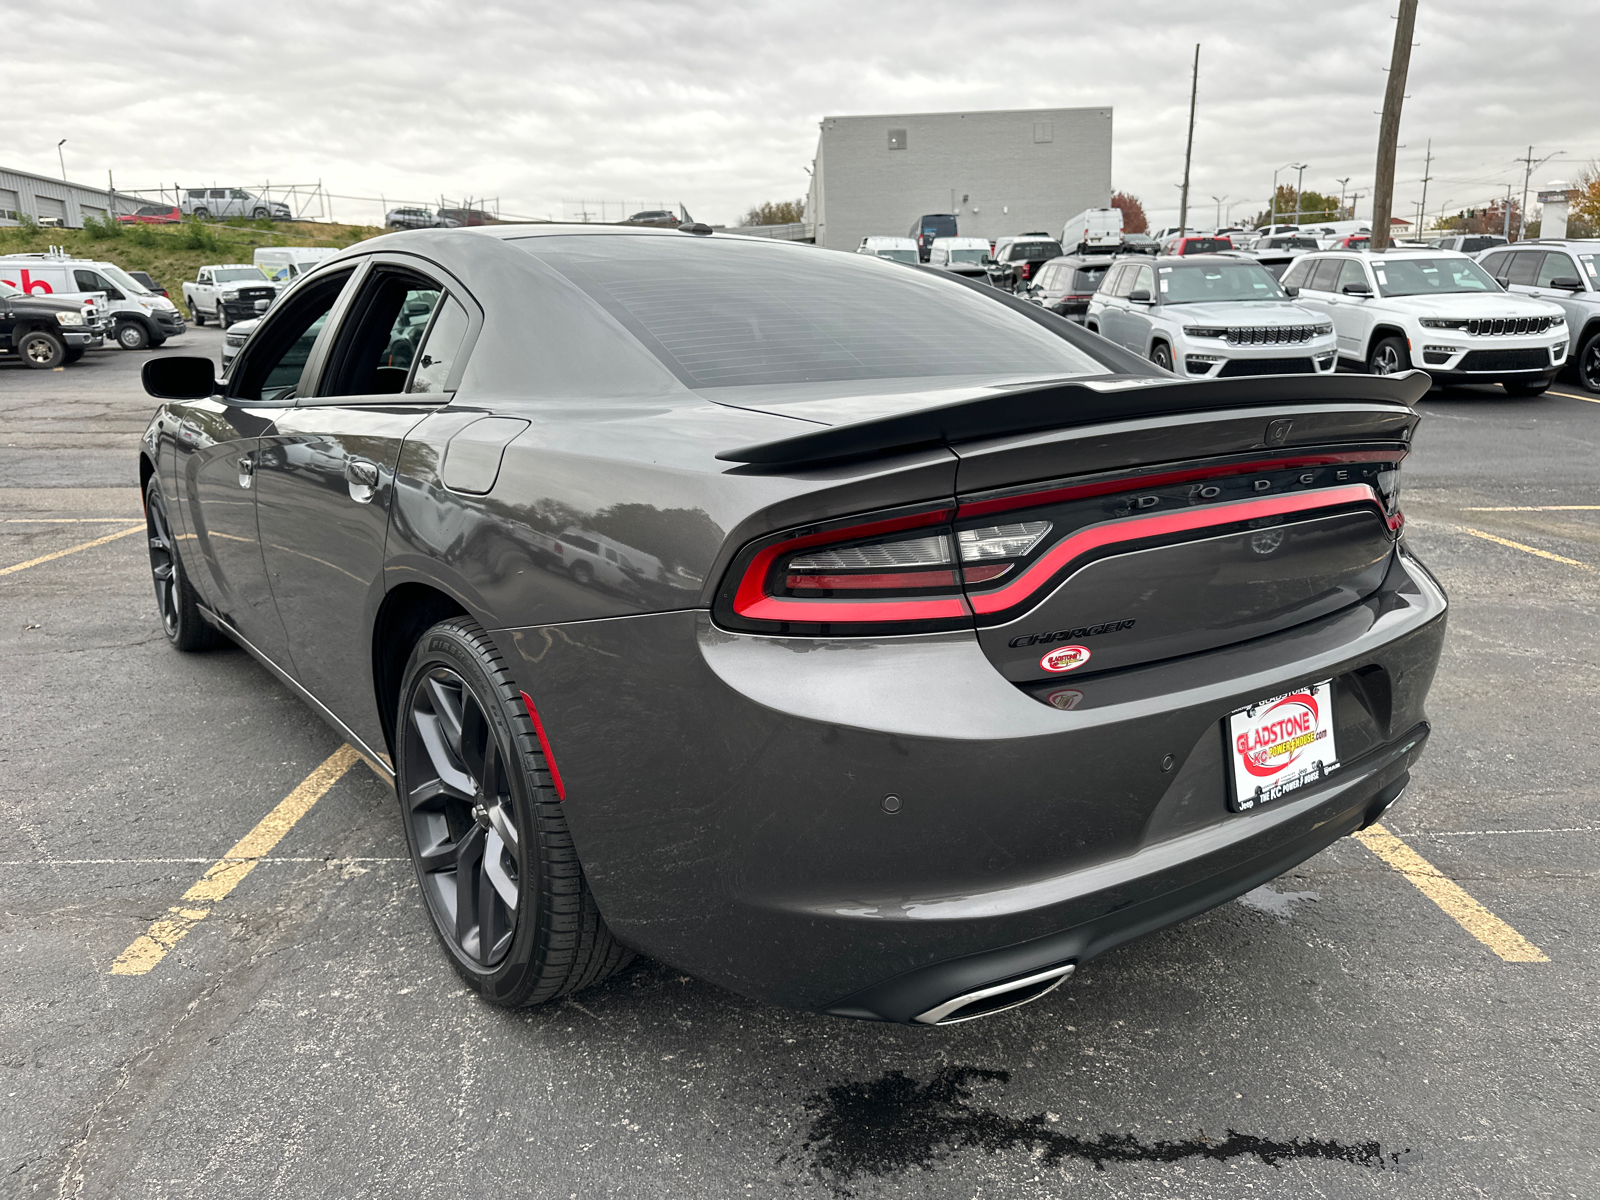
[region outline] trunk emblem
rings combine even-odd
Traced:
[[[1047,702],[1060,710],[1069,711],[1076,709],[1084,698],[1084,693],[1076,689],[1066,688],[1051,692],[1047,697]]]
[[[1080,645],[1070,645],[1057,648],[1044,655],[1040,661],[1041,668],[1047,671],[1058,673],[1074,670],[1082,666],[1089,660],[1091,653],[1089,649]]]

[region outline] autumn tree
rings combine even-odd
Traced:
[[[1279,185],[1277,189],[1276,204],[1258,213],[1250,222],[1251,227],[1261,228],[1273,223],[1323,223],[1343,219],[1343,212],[1339,198],[1311,191],[1300,194],[1291,185]],[[1300,216],[1297,222],[1295,215],[1298,210]]]
[[[1148,233],[1148,221],[1142,203],[1136,196],[1118,190],[1111,196],[1110,207],[1120,210],[1123,218],[1123,232],[1128,233]]]
[[[805,203],[804,198],[786,201],[768,201],[751,208],[744,216],[742,224],[748,226],[772,225],[796,223],[803,221]]]

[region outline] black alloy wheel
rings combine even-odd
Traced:
[[[541,1003],[599,981],[624,966],[632,957],[609,933],[583,878],[553,780],[528,711],[492,640],[472,621],[460,617],[429,629],[414,649],[403,680],[397,733],[397,790],[413,862],[435,931],[459,974],[488,1001],[507,1006]]]
[[[22,335],[17,344],[16,349],[24,365],[33,369],[48,370],[63,366],[67,348],[61,338],[46,330],[32,330]]]
[[[1579,381],[1584,388],[1592,392],[1600,393],[1600,332],[1597,332],[1585,342],[1578,355],[1577,371]]]
[[[1379,340],[1372,348],[1368,361],[1368,372],[1375,375],[1389,375],[1401,373],[1410,369],[1411,365],[1408,347],[1402,339],[1390,336]]]
[[[145,502],[148,548],[158,612],[166,637],[175,648],[188,652],[203,650],[218,644],[223,639],[216,629],[201,615],[198,596],[184,573],[158,481],[153,476],[146,487]]]
[[[1167,344],[1159,342],[1153,346],[1150,356],[1151,361],[1161,368],[1170,372],[1174,370],[1172,351]]]
[[[116,326],[115,337],[118,345],[125,350],[143,350],[149,345],[150,339],[147,331],[143,325],[135,321],[124,321]]]

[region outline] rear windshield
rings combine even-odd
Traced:
[[[952,237],[957,235],[957,222],[953,216],[926,216],[921,223],[921,228],[924,234],[936,237]]]
[[[874,252],[877,257],[884,258],[903,263],[915,263],[920,262],[918,252],[914,249],[880,249]]]
[[[1009,250],[1009,261],[1027,260],[1032,261],[1045,260],[1062,256],[1063,249],[1059,242],[1052,241],[1031,241],[1014,243]]]
[[[1021,313],[944,276],[899,270],[867,256],[790,246],[699,238],[561,235],[522,239],[517,243],[591,296],[691,388],[962,375],[1102,374],[1106,367]]]
[[[1074,273],[1072,290],[1077,293],[1092,293],[1097,289],[1106,272],[1110,268],[1109,264],[1102,266],[1087,266],[1078,268]]]
[[[1186,255],[1193,254],[1211,253],[1232,248],[1232,241],[1227,238],[1188,238],[1183,245],[1182,253]]]

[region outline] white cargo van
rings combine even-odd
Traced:
[[[281,284],[290,283],[314,269],[316,265],[339,251],[334,248],[286,247],[260,247],[253,252],[253,263],[270,279]]]
[[[868,236],[863,238],[855,252],[915,265],[920,259],[918,245],[915,239],[909,237],[887,236]]]
[[[1121,246],[1123,239],[1123,214],[1119,208],[1091,208],[1075,215],[1065,222],[1061,242],[1064,253],[1071,255],[1094,251],[1114,251]]]
[[[0,278],[28,294],[82,301],[97,293],[106,297],[102,310],[111,322],[110,336],[125,350],[157,346],[186,330],[185,318],[172,301],[149,290],[112,262],[70,258],[57,249],[47,253],[18,254],[0,257]]]

